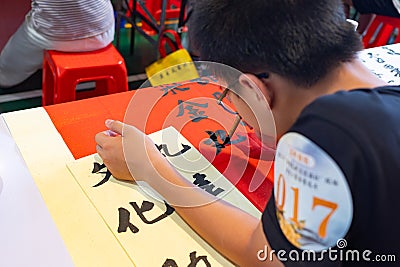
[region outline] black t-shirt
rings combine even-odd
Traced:
[[[275,166],[275,181],[274,192],[262,216],[264,231],[273,250],[280,252],[286,266],[362,266],[368,264],[386,266],[396,258],[394,265],[400,265],[400,104],[400,86],[387,86],[373,89],[362,89],[340,92],[318,98],[304,109],[296,122],[285,136],[279,141]],[[304,250],[318,251],[315,258],[308,256],[301,257]],[[307,224],[317,226],[310,228]],[[290,231],[284,229],[289,225]],[[346,243],[331,242],[335,240]]]

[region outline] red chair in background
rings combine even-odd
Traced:
[[[165,12],[165,20],[174,20],[172,19],[178,20],[180,13],[181,1],[177,0],[166,0],[166,7],[163,11],[163,5],[162,0],[154,0],[150,1],[148,0],[145,2],[145,6],[143,9],[139,4],[137,7],[138,11],[146,15],[149,20],[160,24],[162,13]],[[151,35],[158,34],[146,23],[142,23],[142,29],[147,33]],[[144,9],[144,8],[147,8],[147,14]],[[132,1],[135,2],[137,1]]]
[[[132,25],[130,45],[130,53],[133,55],[135,43],[135,33],[136,31],[142,35],[145,39],[157,49],[159,47],[161,39],[161,34],[169,23],[168,20],[173,20],[177,21],[178,31],[177,29],[178,35],[186,29],[185,25],[190,13],[186,11],[187,0],[146,0],[148,1],[140,0],[115,0],[115,5],[117,25],[120,25],[121,20],[124,19]],[[116,38],[116,46],[118,50],[119,48],[120,27],[117,27],[115,32]],[[140,26],[136,23],[139,21],[142,22]],[[129,10],[125,11],[125,6]],[[157,38],[153,38],[155,34]]]
[[[388,17],[386,16],[376,15],[365,32],[363,36],[363,40],[364,48],[368,48],[386,45],[390,43],[396,43],[400,42],[400,36],[399,32],[400,28],[400,18]]]
[[[44,53],[42,90],[43,90],[42,102],[43,106],[52,104],[56,104],[91,97],[121,92],[128,91],[128,86],[127,71],[124,59],[114,46],[111,44],[108,46],[99,50],[88,52],[72,52],[46,51]],[[97,84],[94,89],[88,90],[76,91],[76,84],[83,82],[88,82],[93,81]]]

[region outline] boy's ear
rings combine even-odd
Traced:
[[[270,107],[271,109],[273,104],[274,94],[272,89],[269,85],[269,83],[264,80],[259,78],[253,74],[247,73],[240,75],[239,80],[240,84],[245,87],[255,91],[255,92],[260,91],[264,96]]]

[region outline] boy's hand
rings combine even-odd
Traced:
[[[149,137],[137,128],[118,121],[106,120],[105,124],[110,131],[101,132],[96,135],[95,139],[97,144],[96,147],[97,152],[102,159],[104,163],[115,178],[123,180],[134,181],[143,181],[161,176],[157,170],[164,170],[171,167],[167,160],[162,155]]]
[[[102,159],[104,163],[115,178],[125,180],[134,180],[130,173],[126,163],[125,158],[123,153],[122,142],[122,130],[123,126],[122,122],[106,120],[106,125],[110,130],[108,131],[101,132],[95,135],[96,146],[96,150],[99,155]]]

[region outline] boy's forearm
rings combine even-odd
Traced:
[[[236,264],[243,266],[265,266],[267,262],[262,262],[257,259],[257,252],[265,247],[265,245],[269,246],[262,228],[261,220],[222,200],[218,199],[205,191],[190,183],[172,168],[164,168],[158,172],[163,178],[160,180],[147,181],[152,187],[163,196],[170,205],[174,207],[177,213],[205,240],[218,251]],[[280,266],[276,259],[274,262],[267,266]],[[193,205],[178,205],[184,203],[190,203]]]

